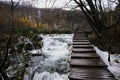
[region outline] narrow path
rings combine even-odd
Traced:
[[[71,74],[69,75],[69,79],[72,80],[116,80],[113,75],[109,72],[106,65],[105,64],[96,53],[95,49],[93,47],[89,41],[86,37],[84,32],[77,32],[74,34],[73,43],[73,47],[72,52],[70,65],[71,69]]]

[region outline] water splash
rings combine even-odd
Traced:
[[[42,47],[43,54],[47,57],[33,57],[32,60],[34,62],[31,66],[32,70],[31,68],[32,72],[31,70],[30,73],[27,77],[25,74],[24,80],[69,80],[68,78],[68,74],[67,76],[69,69],[68,70],[69,66],[68,62],[70,58],[70,48],[69,50],[70,45],[72,42],[73,35],[69,34],[71,35],[67,35],[63,34],[61,35],[44,35],[43,38],[43,49]]]
[[[35,73],[33,80],[69,80],[67,76],[68,75],[59,75],[61,74],[54,72],[56,73],[50,73],[45,71],[41,73],[36,72],[38,73]]]

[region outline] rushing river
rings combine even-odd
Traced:
[[[43,45],[42,50],[34,50],[31,52],[34,53],[41,52],[42,51],[42,54],[45,56],[38,56],[32,57],[32,62],[33,62],[30,67],[25,70],[29,72],[25,74],[24,79],[25,80],[69,80],[68,78],[69,68],[69,64],[71,51],[71,47],[73,36],[72,34],[63,34],[59,35],[55,34],[50,34],[52,35],[42,35],[43,39]]]

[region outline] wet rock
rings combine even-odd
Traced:
[[[35,34],[32,38],[32,42],[33,41],[37,42],[42,41],[42,37],[36,34],[36,36]]]
[[[23,43],[19,43],[16,45],[17,51],[18,52],[22,52],[23,51],[24,43],[22,42]]]
[[[41,49],[42,47],[42,37],[38,35],[34,35],[32,38],[32,42],[36,50],[37,49]]]
[[[40,42],[33,42],[33,44],[36,50],[37,49],[41,49],[42,47],[42,43]]]
[[[24,46],[24,50],[27,51],[33,50],[34,49],[32,44],[30,43],[26,43]]]
[[[9,51],[9,53],[15,53],[16,52],[15,48],[11,48]]]
[[[119,62],[116,58],[114,61],[115,63],[119,63]]]
[[[21,35],[19,39],[18,37],[18,40],[21,44],[21,42],[25,42],[26,41],[26,37],[22,36]]]

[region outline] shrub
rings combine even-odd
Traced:
[[[40,28],[38,29],[39,33],[46,34],[50,33],[49,32],[47,29],[43,28]]]
[[[51,34],[58,33],[59,33],[59,30],[53,28],[50,32]]]
[[[17,27],[15,33],[18,34],[25,36],[29,36],[35,34],[35,33],[39,33],[39,32],[36,28],[28,27]]]
[[[71,30],[67,28],[64,28],[60,30],[59,33],[69,34],[72,33],[72,30]]]

